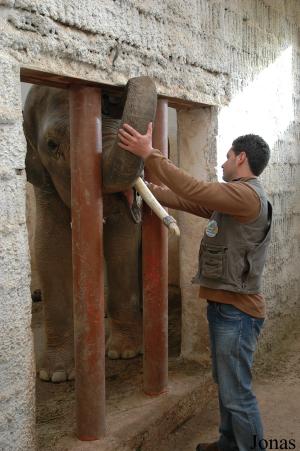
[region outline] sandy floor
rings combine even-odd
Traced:
[[[267,361],[256,370],[254,381],[255,390],[260,406],[265,428],[265,439],[277,439],[280,445],[280,440],[295,440],[296,450],[300,450],[300,323],[296,329],[292,330],[288,339],[281,344],[280,350],[269,355]],[[49,451],[56,448],[55,443],[58,436],[72,434],[73,426],[74,383],[56,385],[44,383],[37,381],[37,415],[38,449]],[[193,416],[179,426],[160,443],[159,447],[155,446],[155,451],[193,451],[198,443],[215,441],[218,436],[218,409],[216,399],[212,399],[205,413]],[[107,368],[108,382],[107,387],[108,407],[112,410],[119,410],[125,397],[130,397],[134,386],[142,383],[142,358],[126,361],[107,361]],[[178,355],[180,347],[180,337],[177,333],[180,329],[180,303],[176,301],[170,314],[170,356]],[[41,325],[41,316],[38,310],[35,315],[35,320],[36,333]],[[120,385],[122,389],[122,396],[120,397]],[[277,449],[289,449],[282,446]]]
[[[73,436],[75,420],[74,416],[75,402],[74,382],[58,384],[45,383],[36,378],[36,416],[37,446],[39,450],[50,451],[57,449],[62,450],[57,443],[63,437]],[[143,384],[143,377],[142,356],[133,359],[125,360],[112,360],[106,359],[106,407],[107,415],[111,418],[123,409],[125,413],[134,407],[134,403],[140,404],[140,399],[135,399]],[[178,372],[177,363],[177,357],[180,353],[181,309],[181,301],[177,290],[169,291],[169,374]],[[43,318],[43,307],[42,303],[33,304],[33,326],[35,341],[36,360],[39,362],[44,345]]]
[[[289,340],[280,348],[285,352],[272,356],[272,364],[266,365],[266,369],[256,374],[254,381],[255,392],[259,402],[265,430],[265,436],[266,440],[278,439],[278,449],[286,449],[284,440],[294,440],[296,450],[300,450],[300,326],[297,330],[292,331]],[[195,416],[167,437],[158,451],[193,451],[199,442],[214,442],[218,436],[218,406],[216,400],[210,403],[205,416],[201,415]],[[275,440],[272,445],[269,449],[277,449]]]

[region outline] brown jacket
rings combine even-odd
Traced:
[[[166,185],[166,187],[159,187],[150,183],[150,188],[154,195],[164,206],[188,212],[209,219],[214,211],[232,215],[238,222],[243,223],[251,222],[258,217],[260,210],[260,200],[256,192],[249,184],[245,183],[248,179],[240,179],[229,183],[211,182],[205,182],[196,179],[174,165],[156,149],[146,160],[145,164],[148,171]],[[248,314],[257,318],[265,318],[265,302],[262,294],[253,294],[249,295],[236,293],[229,291],[200,287],[199,296],[204,299],[231,304]]]

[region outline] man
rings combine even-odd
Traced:
[[[217,442],[210,444],[199,444],[196,451],[247,451],[251,449],[260,450],[259,443],[263,436],[263,429],[256,399],[252,391],[252,378],[251,371],[256,343],[265,318],[265,306],[261,290],[261,278],[269,242],[272,216],[272,208],[258,177],[267,165],[270,155],[270,150],[266,142],[258,135],[247,135],[237,138],[228,152],[226,161],[222,166],[224,183],[208,182],[197,180],[175,166],[157,150],[152,148],[152,124],[149,124],[146,135],[142,135],[125,123],[119,131],[120,147],[144,158],[146,167],[167,186],[160,187],[150,184],[150,189],[162,204],[169,207],[186,211],[205,218],[209,220],[199,251],[199,270],[194,280],[200,284],[200,297],[208,300],[207,314],[208,318],[212,359],[213,377],[218,386],[220,414],[220,436]]]

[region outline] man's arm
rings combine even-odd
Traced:
[[[204,218],[210,218],[212,214],[212,211],[208,209],[202,207],[196,202],[186,200],[177,195],[167,187],[158,186],[151,183],[147,183],[147,185],[150,190],[161,204],[166,207],[187,212]]]
[[[194,204],[197,204],[208,211],[217,211],[231,215],[241,222],[248,222],[255,219],[258,215],[260,210],[260,201],[258,196],[254,189],[246,183],[241,181],[225,183],[213,182],[206,182],[196,179],[177,167],[172,163],[157,150],[155,150],[145,159],[145,164],[152,174],[159,178],[173,193],[185,201],[190,201]]]
[[[152,144],[152,123],[149,123],[146,135],[142,135],[128,124],[123,124],[123,128],[119,130],[120,147],[131,152],[144,159],[147,167],[156,176],[172,191],[178,196],[186,201],[196,202],[202,207],[206,209],[220,212],[231,215],[239,221],[244,223],[252,221],[259,215],[260,209],[260,201],[259,197],[253,188],[244,181],[239,181],[226,183],[212,182],[206,182],[196,179],[174,165],[157,150],[153,149]]]

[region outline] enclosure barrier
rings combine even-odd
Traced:
[[[70,88],[70,112],[71,176],[72,238],[73,282],[75,363],[76,435],[81,440],[96,440],[105,434],[105,344],[104,311],[103,243],[103,210],[101,170],[101,153],[102,149],[101,128],[101,90],[96,88],[75,86]]]
[[[81,440],[97,440],[105,434],[105,344],[104,311],[103,254],[103,207],[101,169],[101,88],[99,84],[23,68],[21,72],[21,81],[69,89],[70,95],[71,190],[72,200],[72,235],[75,359],[76,378],[75,387],[76,435]],[[168,337],[167,230],[159,219],[146,206],[143,225],[144,332],[144,392],[149,395],[158,395],[166,391],[168,380]],[[165,99],[159,99],[153,137],[153,145],[167,155],[168,145],[167,114],[169,102]],[[120,92],[120,88],[108,87],[111,92]],[[148,180],[159,183],[148,174]]]
[[[94,440],[100,438],[105,433],[105,339],[103,319],[104,315],[104,302],[102,256],[102,199],[100,171],[101,135],[101,99],[100,90],[87,87],[71,87],[70,92],[70,124],[71,142],[72,214],[74,294],[74,321],[76,376],[76,407],[77,435],[80,440]],[[143,281],[144,305],[143,309],[144,337],[144,392],[149,395],[158,395],[166,391],[168,380],[168,292],[167,229],[152,211],[147,207],[144,217],[143,226]],[[153,145],[167,154],[168,146],[167,114],[168,110],[167,100],[159,100],[158,104],[153,137]],[[149,180],[160,183],[149,175]]]
[[[144,390],[147,395],[158,395],[166,391],[168,382],[168,231],[161,221],[152,211],[148,206],[144,206],[142,243],[143,255],[143,323],[144,345],[143,371],[144,375]],[[168,152],[168,101],[165,99],[158,99],[157,110],[153,134],[153,147],[161,150],[163,154],[167,156]],[[161,183],[146,171],[146,179],[157,184]]]

